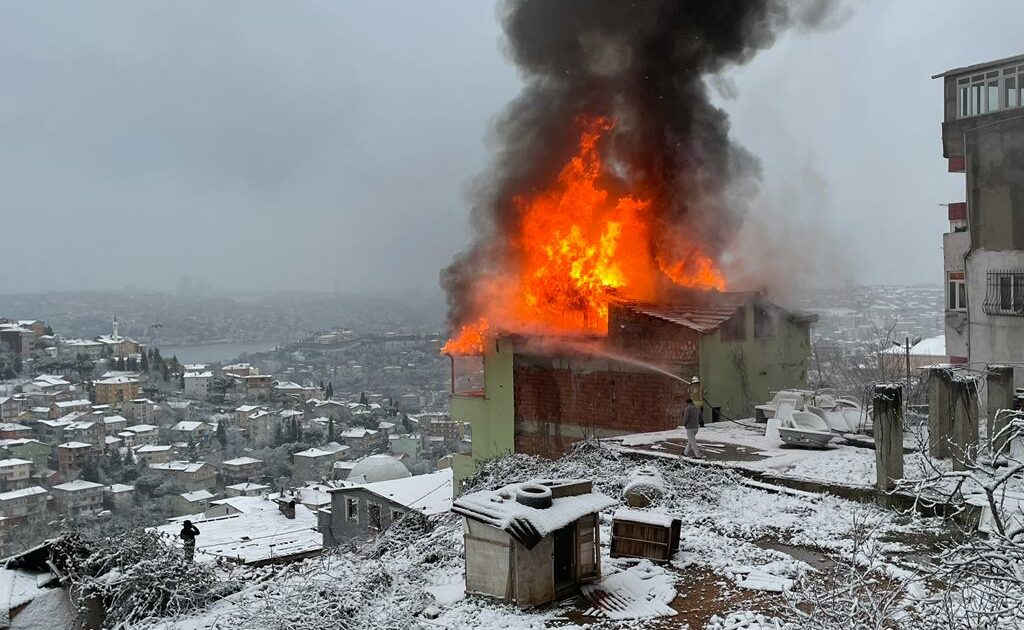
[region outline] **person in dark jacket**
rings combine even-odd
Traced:
[[[684,456],[703,459],[703,455],[698,445],[696,437],[701,424],[701,416],[700,411],[695,405],[692,399],[687,398],[683,416],[683,427],[686,433],[687,441],[684,452]]]
[[[183,549],[188,559],[193,560],[196,542],[196,538],[200,533],[199,529],[189,520],[185,520],[181,531],[179,535],[183,542]]]

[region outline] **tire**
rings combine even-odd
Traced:
[[[546,509],[552,505],[552,493],[550,488],[536,483],[525,483],[516,490],[516,501],[521,504],[537,509]]]

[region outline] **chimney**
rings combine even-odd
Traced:
[[[278,500],[277,502],[280,512],[288,519],[295,520],[296,500],[285,501],[287,500]]]

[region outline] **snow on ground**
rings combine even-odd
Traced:
[[[662,567],[656,566],[647,560],[641,560],[633,566],[623,569],[612,567],[604,575],[600,581],[582,586],[583,595],[594,605],[582,614],[589,616],[603,616],[611,619],[620,620],[673,616],[677,613],[669,605],[677,596],[674,575]]]
[[[768,628],[771,620],[746,604],[738,613],[698,598],[699,589],[675,585],[689,576],[708,575],[714,580],[747,588],[758,597],[778,598],[770,592],[795,587],[815,568],[784,550],[791,547],[845,555],[854,551],[853,530],[866,531],[880,553],[892,553],[895,564],[908,545],[887,540],[937,531],[936,521],[910,518],[896,525],[890,513],[878,507],[807,493],[773,493],[752,485],[732,471],[695,465],[660,457],[643,464],[655,468],[664,481],[665,494],[651,509],[653,520],[668,514],[682,521],[680,549],[669,565],[608,557],[613,507],[600,513],[603,581],[586,588],[596,601],[578,598],[526,611],[492,598],[464,595],[462,519],[454,515],[440,517],[432,530],[423,531],[398,523],[373,542],[282,567],[231,568],[245,587],[207,610],[187,617],[148,625],[147,630],[238,630],[245,628],[324,630],[331,628],[510,628],[514,630],[575,627],[572,623],[609,629],[633,627],[649,623],[667,627],[682,627],[674,614],[682,601],[690,609],[708,606],[720,617],[707,628]],[[593,478],[596,490],[618,501],[638,462],[612,450],[589,446],[556,462],[518,455],[493,461],[471,482],[470,490],[493,489],[535,478]]]

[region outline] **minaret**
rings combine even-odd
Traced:
[[[119,327],[118,320],[115,314],[112,325],[112,338],[116,345],[118,359],[121,355],[121,346],[119,336]]]

